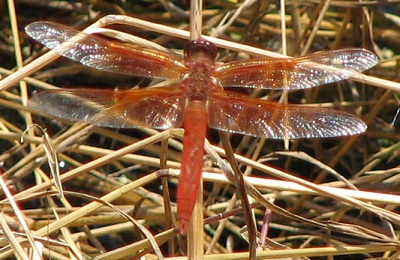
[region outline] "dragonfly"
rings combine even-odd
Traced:
[[[100,127],[125,128],[147,127],[161,130],[184,127],[183,148],[181,162],[181,171],[177,193],[177,216],[180,234],[186,233],[199,189],[202,172],[204,149],[207,127],[231,133],[274,139],[322,138],[362,134],[367,128],[363,121],[353,115],[337,110],[312,107],[295,104],[286,104],[258,99],[234,92],[229,92],[225,88],[242,88],[280,90],[301,90],[349,78],[374,66],[377,62],[377,57],[370,51],[358,48],[350,48],[321,52],[293,58],[265,59],[251,59],[219,63],[216,60],[218,52],[215,44],[201,38],[187,43],[182,57],[154,50],[106,39],[59,24],[45,21],[30,23],[26,28],[27,34],[47,47],[68,58],[90,67],[105,71],[166,81],[164,86],[122,90],[100,89],[95,88],[46,90],[33,95],[28,104],[32,108],[53,116],[73,121],[84,121]]]

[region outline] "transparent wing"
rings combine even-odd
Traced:
[[[354,73],[361,72],[370,68],[377,64],[378,60],[376,56],[368,50],[355,48],[337,50],[322,52],[296,58],[284,59],[256,59],[232,62],[216,67],[214,76],[217,78],[219,84],[224,87],[243,87],[269,89],[281,89],[292,90],[309,88],[323,84],[335,82],[351,77]]]
[[[208,123],[209,127],[228,132],[274,139],[320,138],[353,135],[362,133],[366,130],[366,126],[361,120],[354,116],[344,112],[334,110],[296,105],[291,104],[287,105],[265,101],[227,92],[218,91],[211,94],[208,101]]]
[[[40,21],[29,24],[25,29],[28,35],[53,50],[66,57],[90,67],[106,71],[127,74],[136,76],[175,80],[180,80],[187,71],[187,69],[182,63],[163,53],[125,44],[109,41],[99,37],[85,33],[63,25],[51,22]]]
[[[85,121],[97,126],[105,127],[122,128],[148,127],[158,129],[167,129],[177,127],[181,127],[183,122],[183,114],[185,110],[186,100],[181,87],[177,86],[173,88],[167,87],[138,90],[115,91],[111,90],[81,89],[71,89],[49,90],[40,92],[32,97],[28,102],[28,106],[34,109],[56,117],[74,121]]]

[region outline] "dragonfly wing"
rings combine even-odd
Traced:
[[[256,59],[232,62],[220,66],[215,69],[215,76],[222,87],[243,87],[269,89],[279,89],[292,90],[309,88],[320,85],[339,81],[350,77],[356,73],[366,70],[376,65],[378,61],[376,56],[371,52],[364,49],[351,48],[322,52],[296,58],[282,59]]]
[[[161,88],[151,88],[140,90],[127,90],[121,91],[86,89],[71,89],[49,90],[40,92],[32,97],[28,102],[28,106],[34,109],[56,117],[74,121],[85,121],[97,126],[105,127],[122,128],[149,127],[157,129],[167,129],[177,127],[181,127],[183,123],[183,115],[186,104],[186,99],[181,88],[173,89],[169,87],[163,87]]]
[[[210,95],[208,102],[208,123],[209,127],[228,132],[274,139],[320,138],[342,136],[360,134],[366,130],[366,125],[357,117],[341,111],[290,104],[288,105],[265,101],[236,94],[227,92],[218,91]]]
[[[187,68],[183,64],[166,54],[126,44],[118,43],[106,40],[102,38],[55,23],[51,22],[40,21],[29,24],[25,29],[29,36],[43,44],[47,47],[66,57],[90,67],[106,71],[127,74],[136,76],[165,79],[174,80],[179,80],[187,72]]]

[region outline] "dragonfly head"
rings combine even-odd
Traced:
[[[208,62],[213,63],[217,56],[217,49],[214,44],[210,42],[203,39],[198,39],[200,40],[195,40],[189,41],[185,47],[184,52],[184,59],[187,64],[194,63],[192,62],[203,60],[204,62]]]

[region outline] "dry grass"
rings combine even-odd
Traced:
[[[188,30],[188,4],[175,1],[176,6],[163,7],[160,1],[128,1],[123,5],[116,1],[18,1],[16,16],[8,15],[16,10],[3,3],[0,42],[0,73],[4,79],[0,81],[0,123],[1,201],[0,224],[2,228],[0,259],[34,259],[35,251],[45,259],[135,259],[145,255],[147,259],[185,255],[187,249],[186,238],[178,235],[174,228],[176,177],[179,173],[182,130],[176,129],[162,132],[146,129],[122,130],[105,129],[46,117],[23,106],[33,91],[57,87],[74,86],[128,87],[149,82],[99,72],[64,59],[54,61],[56,56],[49,53],[41,57],[43,47],[29,38],[23,31],[24,26],[36,20],[50,20],[84,29],[106,14],[124,14],[153,23],[136,26],[112,26],[178,51],[184,47],[188,33],[177,29]],[[399,120],[393,120],[399,106],[398,91],[399,17],[387,12],[398,8],[397,3],[314,1],[288,2],[286,8],[286,31],[281,29],[282,20],[276,3],[261,1],[237,3],[223,0],[206,2],[203,14],[204,34],[220,38],[213,40],[220,48],[220,60],[225,61],[259,55],[277,57],[282,45],[282,35],[286,35],[288,54],[294,56],[321,50],[349,47],[364,47],[376,52],[381,62],[364,76],[335,84],[289,94],[290,101],[345,110],[362,118],[369,126],[366,134],[343,138],[290,141],[290,151],[283,152],[283,142],[259,139],[235,135],[231,138],[241,170],[248,176],[248,193],[254,200],[254,214],[260,231],[266,207],[272,211],[267,244],[258,248],[257,256],[264,259],[318,257],[322,259],[398,259],[400,217],[397,213],[400,202],[399,189]],[[189,236],[188,247],[207,251],[204,259],[247,259],[249,250],[244,229],[246,223],[235,194],[235,188],[226,181],[219,169],[229,167],[219,157],[224,155],[216,131],[210,130],[206,149],[210,157],[204,170],[204,206],[205,222],[203,235]],[[50,177],[60,171],[64,196],[60,195]],[[46,128],[46,135],[32,127],[24,136],[24,144],[20,142],[21,134],[34,123]],[[280,93],[269,94],[271,99],[279,99]],[[259,92],[252,95],[261,97],[267,93]],[[265,52],[257,47],[274,52]]]

